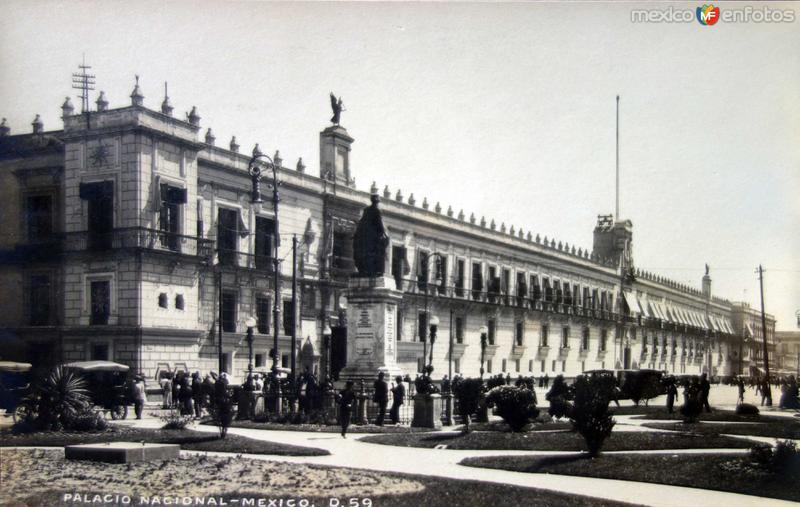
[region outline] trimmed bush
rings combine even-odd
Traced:
[[[579,376],[573,386],[574,392],[574,403],[570,416],[574,429],[582,436],[586,442],[590,456],[595,457],[599,454],[605,439],[610,435],[615,424],[611,413],[608,408],[610,397],[606,384],[602,378]]]
[[[546,399],[550,404],[548,412],[552,417],[559,419],[570,416],[571,406],[569,402],[573,396],[572,391],[565,381],[563,375],[558,375],[554,380],[553,384],[546,396]]]
[[[800,454],[795,443],[789,440],[783,440],[776,443],[775,447],[768,444],[760,443],[753,445],[750,449],[750,459],[757,465],[774,473],[789,473],[793,470],[800,468]]]
[[[681,406],[680,411],[684,418],[683,422],[689,424],[697,422],[702,411],[702,404],[697,398],[691,397]]]
[[[234,410],[232,397],[225,383],[221,379],[216,382],[214,389],[214,394],[209,408],[211,413],[212,419],[219,431],[220,436],[223,440],[226,437],[228,429],[234,417]]]
[[[742,404],[737,405],[735,410],[736,414],[741,415],[758,415],[760,411],[757,406],[750,404],[744,403],[740,403]]]
[[[192,416],[181,415],[178,410],[171,410],[168,414],[160,417],[161,421],[164,422],[162,429],[167,430],[184,430],[192,424]]]
[[[534,418],[538,417],[539,411],[536,407],[535,396],[531,390],[525,388],[506,385],[496,387],[489,391],[486,397],[487,407],[496,407],[498,415],[508,424],[513,432],[519,432]]]
[[[87,407],[82,411],[69,417],[66,421],[65,429],[77,432],[94,432],[105,431],[108,427],[108,423],[101,413],[94,410],[91,408]]]
[[[464,422],[465,426],[465,433],[470,431],[470,416],[477,411],[484,390],[483,381],[479,378],[468,378],[464,379],[458,378],[453,381],[452,386],[453,392],[458,402],[458,411]]]

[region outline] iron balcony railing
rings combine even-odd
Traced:
[[[83,231],[65,233],[58,235],[52,245],[58,250],[63,252],[96,251],[136,248],[178,253],[210,259],[213,251],[213,240],[206,239],[158,230],[138,227],[118,228],[107,232]]]

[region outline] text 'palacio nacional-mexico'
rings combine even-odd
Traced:
[[[26,345],[0,350],[2,359],[25,359],[38,364],[97,359],[126,363],[152,380],[164,370],[217,371],[219,362],[238,380],[248,370],[249,348],[245,336],[248,324],[253,328],[254,368],[268,370],[277,335],[279,365],[290,367],[293,332],[297,365],[324,376],[360,352],[358,320],[349,311],[354,267],[353,234],[371,194],[380,194],[380,210],[389,238],[385,278],[394,282],[391,311],[381,319],[381,337],[396,369],[413,377],[432,356],[435,379],[448,372],[477,377],[481,364],[481,334],[485,334],[484,365],[487,374],[572,376],[591,369],[652,368],[682,374],[707,372],[715,377],[751,373],[760,366],[763,335],[760,312],[713,295],[709,268],[696,289],[634,267],[631,222],[611,215],[598,216],[591,250],[419,199],[399,190],[373,186],[370,192],[355,189],[350,158],[354,139],[335,121],[319,134],[320,167],[307,170],[301,161],[284,165],[277,153],[271,157],[279,184],[279,206],[273,204],[271,168],[260,181],[263,199],[253,199],[252,148],[240,151],[235,139],[220,147],[193,107],[185,120],[178,118],[166,96],[158,109],[146,106],[138,81],[127,105],[112,109],[102,92],[89,113],[76,111],[68,99],[62,106],[63,128],[46,131],[37,114],[31,128],[4,124],[0,128],[0,308],[0,335],[5,342]],[[767,317],[767,341],[772,348],[775,320]],[[435,343],[429,339],[431,323],[439,320]],[[295,285],[292,281],[293,237],[296,241]]]

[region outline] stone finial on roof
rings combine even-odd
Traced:
[[[305,164],[303,162],[302,157],[299,157],[296,167],[297,172],[301,173],[305,173],[306,168]]]
[[[282,159],[278,150],[277,149],[273,157],[273,161],[274,165],[278,167],[282,167]]]
[[[563,246],[561,241],[559,241],[557,245],[557,248],[560,252],[563,248]]]
[[[254,157],[258,157],[263,155],[263,152],[261,151],[258,143],[256,143],[252,151],[252,156]]]
[[[429,204],[426,197],[423,198],[422,208],[426,210],[429,208]]]
[[[141,91],[139,85],[139,77],[137,74],[135,77],[136,83],[135,81],[135,86],[130,96],[131,97],[132,105],[137,106],[143,106],[143,102],[144,96]]]
[[[516,235],[516,230],[514,226],[512,225],[511,225],[509,230],[509,234],[513,236]]]
[[[538,235],[538,232],[535,238],[535,241],[538,245],[541,241],[541,239],[539,233]]]
[[[529,231],[526,236],[526,240],[529,242],[531,242],[533,238],[532,233]]]
[[[65,117],[71,116],[74,112],[74,107],[72,103],[71,102],[70,97],[66,97],[65,101],[64,102],[61,107],[62,109],[62,118]]]
[[[192,106],[191,110],[187,115],[188,122],[193,125],[198,126],[201,118],[198,113],[197,110],[196,106]]]
[[[378,195],[378,189],[377,185],[375,181],[373,181],[370,187],[370,194],[376,195],[377,193]]]
[[[465,217],[465,215],[463,210],[464,209],[460,210],[457,216],[458,220],[460,221],[464,221]]]
[[[209,127],[205,135],[205,143],[211,146],[214,146],[216,138],[211,128]]]
[[[448,205],[448,208],[446,213],[448,217],[453,217],[454,212],[452,208],[452,206]]]
[[[416,202],[416,200],[413,193],[411,193],[408,200],[408,204],[412,206],[414,206]]]
[[[490,228],[491,230],[495,230],[496,228],[496,224],[494,219],[492,219],[490,223]]]
[[[522,239],[524,238],[524,234],[522,229],[521,228],[518,232],[518,236],[521,240]]]
[[[100,112],[108,110],[109,103],[106,96],[104,91],[100,91],[98,98],[96,101],[97,111]]]
[[[235,152],[239,152],[240,145],[237,143],[236,136],[232,136],[231,141],[230,139],[229,147],[230,151]]]
[[[549,241],[546,235],[544,238],[544,246],[547,247],[549,246]],[[538,239],[538,234],[537,237]]]
[[[571,253],[572,255],[576,255],[576,250],[574,246],[574,244],[571,249]]]
[[[41,119],[39,114],[36,114],[35,118],[32,123],[33,131],[34,134],[41,134],[43,131],[43,123]]]
[[[485,228],[487,224],[484,216],[482,216],[480,222],[480,227]]]
[[[388,185],[385,185],[383,192],[383,195],[384,199],[388,199],[391,197],[391,193],[388,187]]]
[[[434,209],[437,214],[440,213],[441,213],[442,208],[439,202],[437,202],[434,208]]]
[[[500,228],[500,232],[502,233],[506,233],[506,227],[504,222],[502,222]]]
[[[166,81],[164,84],[164,99],[161,105],[161,112],[168,116],[172,116],[173,109],[174,109],[170,102],[168,95],[168,85]]]
[[[577,253],[578,257],[583,257],[583,252],[582,248],[578,248],[578,249]]]
[[[2,120],[0,123],[0,137],[6,136],[10,134],[10,127],[8,127],[6,118],[2,118]]]
[[[469,220],[471,224],[475,224],[476,222],[476,218],[474,213],[471,213],[470,216]]]
[[[401,203],[403,202],[404,197],[401,190],[399,189],[398,189],[395,195],[395,200]]]

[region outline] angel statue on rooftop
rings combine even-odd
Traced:
[[[345,110],[343,107],[343,102],[341,97],[337,98],[332,92],[330,94],[331,106],[333,113],[333,115],[330,121],[335,125],[339,125],[341,112]]]

